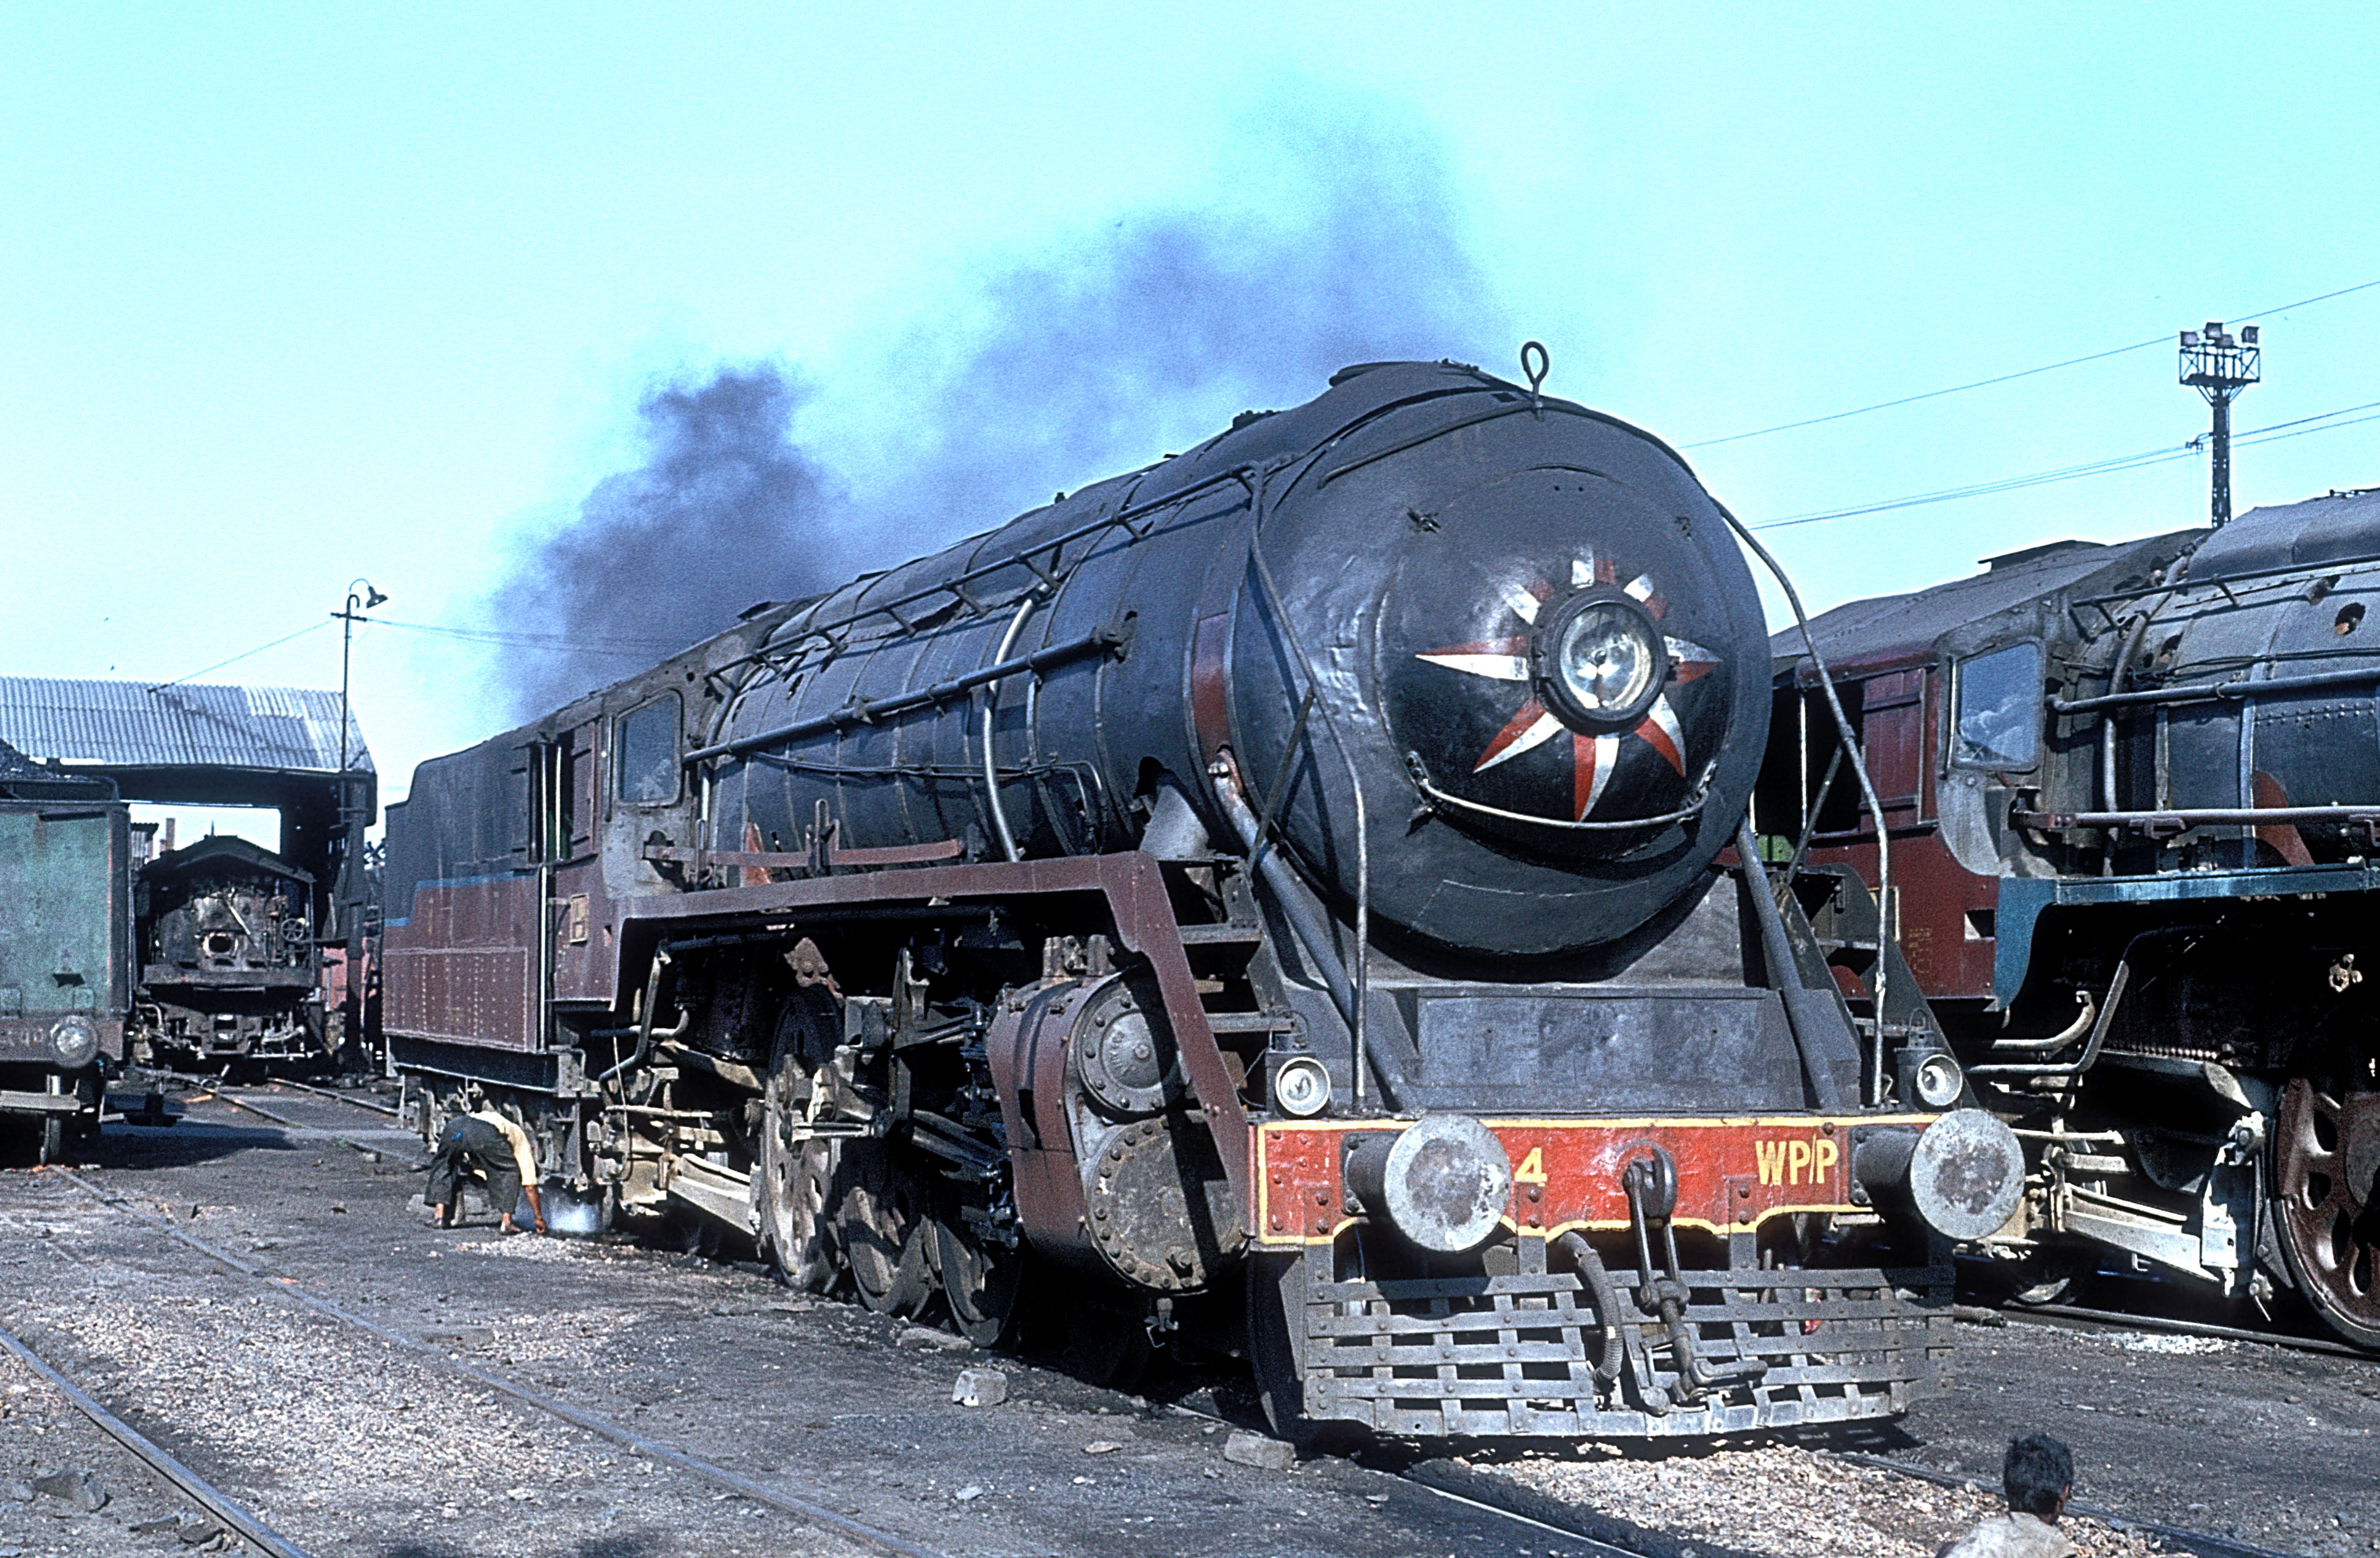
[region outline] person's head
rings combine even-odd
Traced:
[[[2007,1500],[2011,1510],[2029,1513],[2046,1520],[2056,1520],[2062,1510],[2073,1482],[2073,1463],[2070,1448],[2051,1435],[2035,1433],[2012,1441],[2004,1460],[2003,1478]]]

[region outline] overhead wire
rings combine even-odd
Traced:
[[[518,633],[494,629],[464,628],[374,617],[358,617],[360,626],[377,626],[480,643],[527,650],[594,653],[643,659],[686,647],[682,639],[663,638],[613,638]],[[274,639],[202,668],[146,688],[152,694],[193,680],[323,629],[335,616]]]
[[[1774,529],[2004,493],[2143,468],[2197,456],[2204,441],[2203,435],[2184,443],[2084,463],[1842,508],[1786,517],[1753,526],[1756,529]],[[2380,402],[2369,402],[2250,430],[2233,437],[2234,447],[2260,444],[2380,420]]]
[[[170,680],[150,685],[146,689],[152,694],[169,688],[186,683],[317,631],[328,626],[328,620],[312,625],[243,651],[221,662]]]
[[[467,628],[373,617],[378,626],[470,641],[513,647],[642,655],[685,648],[685,639],[667,638],[631,638],[521,633],[496,629]]]
[[[1894,398],[1841,411],[1678,445],[1686,450],[1710,447],[1838,421],[1854,417],[1999,384],[2131,353],[2170,343],[2175,337],[2167,332],[2153,338],[1975,381]],[[2302,299],[2267,308],[2255,312],[2233,316],[2232,323],[2245,323],[2380,286],[2380,278]]]

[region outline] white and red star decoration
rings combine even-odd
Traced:
[[[1525,633],[1502,639],[1451,646],[1417,654],[1419,660],[1471,676],[1525,685],[1533,679],[1528,638]],[[1572,821],[1584,821],[1600,799],[1619,761],[1621,736],[1619,733],[1591,735],[1572,731],[1571,749]],[[1471,772],[1483,773],[1536,749],[1569,728],[1533,693],[1489,743]],[[1666,691],[1658,697],[1631,734],[1649,744],[1682,778],[1686,764],[1683,736]],[[1691,641],[1665,636],[1663,645],[1674,667],[1671,684],[1692,683],[1718,664],[1718,655]],[[1506,603],[1523,624],[1534,627],[1543,607],[1559,593],[1552,582],[1540,578],[1507,591]],[[1619,569],[1614,562],[1589,550],[1571,563],[1570,587],[1619,586]],[[1658,622],[1666,616],[1667,603],[1648,575],[1639,575],[1621,589]]]

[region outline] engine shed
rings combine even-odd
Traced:
[[[301,887],[309,968],[313,945],[353,944],[364,928],[363,834],[377,818],[377,776],[364,735],[334,689],[229,685],[149,685],[128,681],[0,676],[0,737],[52,771],[111,783],[123,801],[187,806],[240,806],[275,809],[282,823],[276,873]],[[361,1014],[348,1010],[343,1034],[358,1032]]]

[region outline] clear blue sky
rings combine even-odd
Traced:
[[[2370,110],[2380,23],[2355,6],[6,6],[0,18],[0,666],[26,675],[175,677],[322,618],[359,574],[395,597],[382,614],[410,624],[535,630],[488,603],[601,478],[641,463],[639,400],[725,363],[771,363],[808,389],[797,432],[839,481],[862,493],[911,491],[935,468],[914,426],[921,383],[943,384],[1025,276],[1096,272],[1105,235],[1210,228],[1219,251],[1365,245],[1363,208],[1388,200],[1445,242],[1408,351],[1511,364],[1524,335],[1552,347],[1552,388],[1688,444],[2076,356],[2380,278],[2380,122]],[[1755,522],[2180,444],[2205,421],[2165,346],[1997,388],[1692,454],[1720,498]],[[1985,554],[2070,534],[2107,539],[2193,522],[2204,512],[2204,464],[2191,461],[1772,534],[1815,604],[1955,576]],[[1247,337],[1191,342],[1183,373],[1142,393],[1148,363],[1099,383],[1100,426],[1014,477],[1080,485],[1211,430],[1260,392],[1286,402],[1321,386]],[[497,730],[510,711],[483,646],[389,627],[358,639],[356,702],[394,795],[416,761]],[[2245,429],[2380,399],[2380,288],[2265,320],[2267,381],[2240,403]],[[2380,481],[2380,421],[2240,451],[2240,506]],[[1398,275],[1328,262],[1300,279],[1302,307],[1406,308]],[[211,677],[335,686],[338,639],[325,629]],[[725,612],[783,589],[740,576],[720,584]]]

